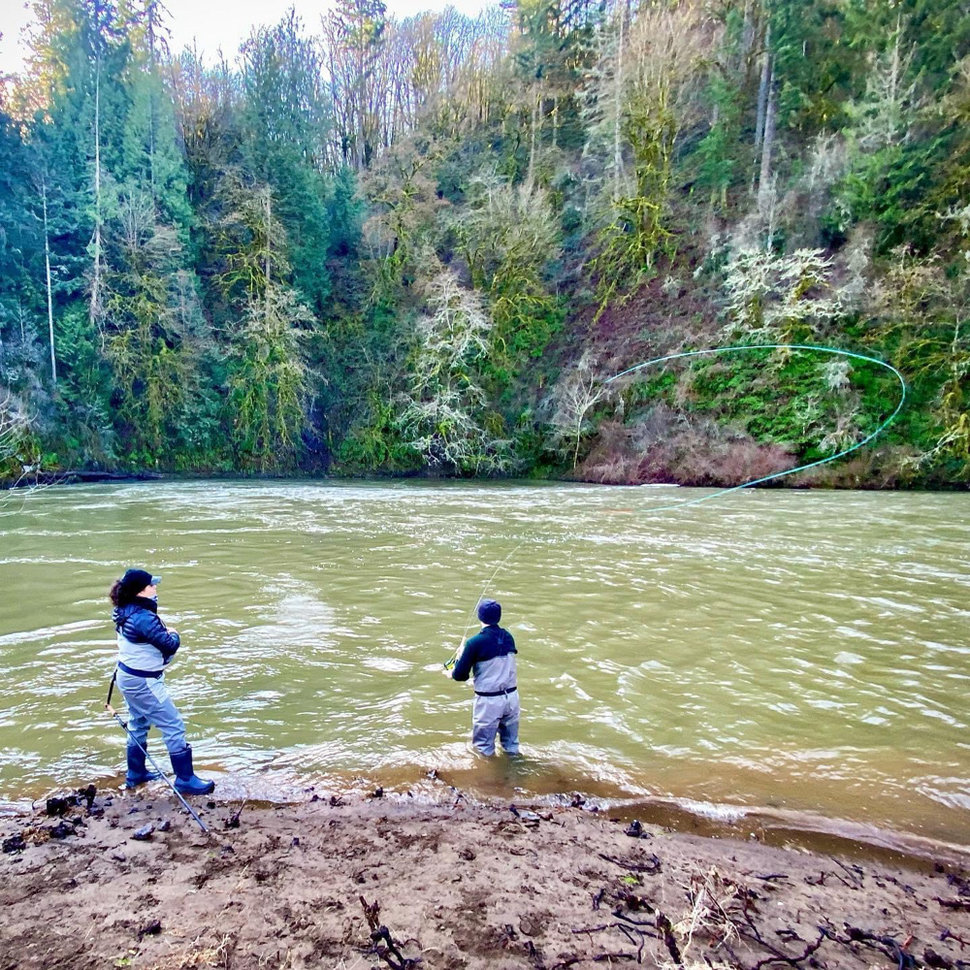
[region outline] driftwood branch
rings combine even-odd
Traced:
[[[786,954],[761,940],[760,944],[775,955],[764,959],[755,964],[752,970],[759,970],[772,964],[783,963],[797,968],[818,950],[827,937],[825,932],[820,932],[819,938],[813,943],[808,945],[802,953],[796,956]]]
[[[854,865],[850,867],[846,865],[837,859],[830,857],[832,862],[839,866],[846,874],[855,888],[863,888],[864,883],[863,874],[863,870],[859,867]]]
[[[664,943],[671,957],[676,965],[682,966],[683,962],[681,954],[673,932],[673,927],[670,920],[663,912],[658,910],[656,918],[656,925],[661,934]]]
[[[907,950],[910,939],[901,944],[892,937],[879,935],[857,927],[846,925],[846,938],[842,938],[823,927],[819,927],[820,931],[828,938],[847,946],[857,943],[880,952],[896,963],[898,970],[907,970],[918,965],[916,960]]]
[[[366,951],[374,953],[383,960],[394,970],[414,970],[421,962],[420,958],[410,958],[404,957],[392,937],[388,928],[380,923],[380,905],[378,901],[368,904],[361,894],[359,900],[371,931],[370,936],[373,945]]]
[[[662,870],[661,860],[657,856],[652,854],[650,858],[650,863],[646,865],[624,861],[609,855],[598,853],[599,857],[624,869],[634,872],[641,872],[651,874],[659,874]]]
[[[939,897],[935,897],[935,899],[941,907],[954,910],[963,911],[970,911],[970,899],[959,899],[951,900],[943,899]]]

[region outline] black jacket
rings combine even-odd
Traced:
[[[119,637],[119,659],[130,666],[139,669],[154,670],[170,661],[180,646],[179,634],[169,632],[157,615],[156,601],[138,596],[132,603],[114,609],[112,615]]]
[[[466,682],[474,669],[476,690],[506,689],[515,686],[515,667],[514,660],[510,655],[518,653],[511,633],[495,624],[484,627],[481,632],[467,641],[452,673],[453,680]]]

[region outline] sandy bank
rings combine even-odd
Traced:
[[[208,833],[204,834],[164,789],[131,794],[99,793],[53,817],[44,810],[0,820],[0,970],[16,968],[301,968],[305,967],[554,968],[624,965],[760,968],[970,967],[970,880],[961,864],[903,864],[677,832],[646,824],[639,827],[583,808],[474,803],[459,796],[436,805],[398,796],[349,800],[325,798],[294,805],[258,806],[198,801]]]

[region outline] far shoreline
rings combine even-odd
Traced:
[[[506,476],[468,477],[414,473],[292,471],[288,473],[246,473],[238,470],[224,471],[183,471],[74,469],[65,471],[26,473],[16,478],[0,478],[0,492],[71,486],[149,483],[193,483],[197,482],[230,483],[353,483],[357,482],[488,485],[572,485],[624,490],[643,488],[677,488],[707,490],[728,493],[745,490],[791,492],[871,492],[929,494],[958,494],[970,492],[970,484],[948,483],[933,485],[887,485],[878,481],[844,484],[837,480],[809,481],[787,478],[738,484],[669,481],[615,482],[569,476],[551,477]]]

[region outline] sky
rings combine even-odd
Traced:
[[[232,60],[241,42],[247,38],[252,26],[276,24],[291,6],[295,7],[308,33],[317,34],[321,15],[331,6],[329,0],[162,0],[170,15],[167,20],[171,32],[170,47],[177,52],[195,41],[201,54],[211,62],[221,47],[228,60]],[[26,51],[22,39],[23,29],[31,19],[29,4],[23,0],[0,0],[0,73],[15,73],[22,69]],[[497,0],[385,0],[388,14],[400,19],[424,11],[438,11],[449,5],[470,16],[475,16],[483,9],[497,6]]]

